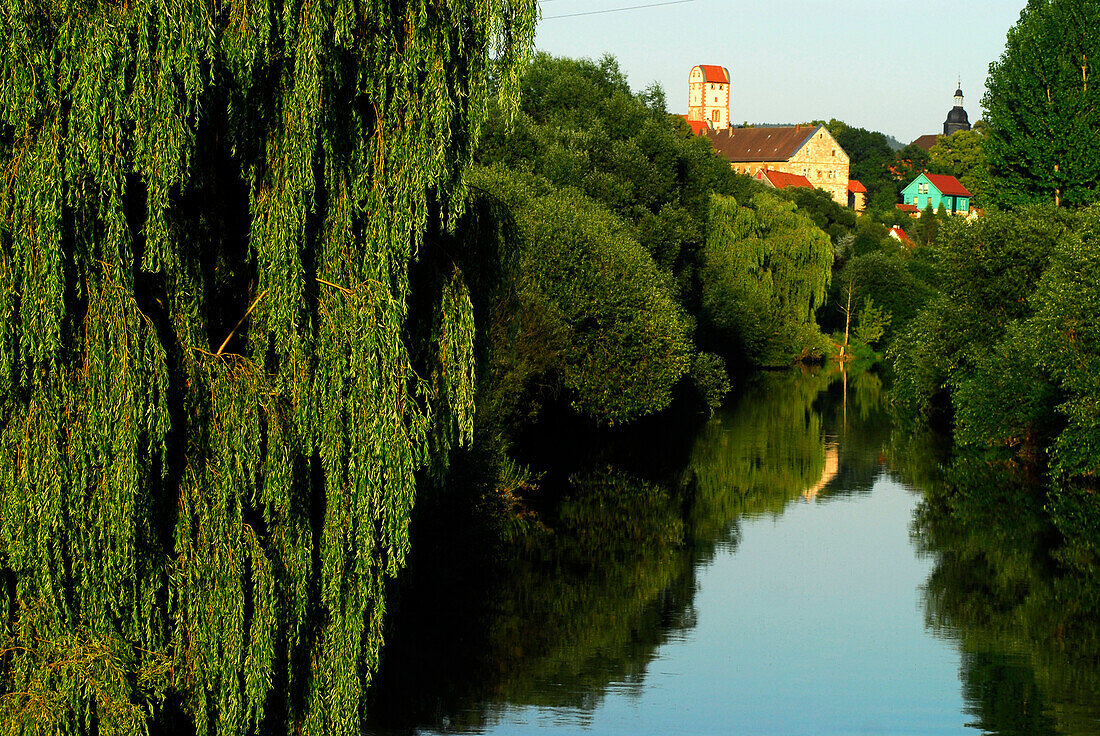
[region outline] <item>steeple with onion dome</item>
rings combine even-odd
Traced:
[[[957,90],[956,88],[954,99],[954,106],[948,114],[943,127],[943,135],[949,135],[960,130],[969,131],[971,128],[967,114],[963,107],[963,93],[961,89],[961,78]]]

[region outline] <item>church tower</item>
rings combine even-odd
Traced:
[[[728,70],[724,67],[711,65],[699,65],[693,67],[689,75],[689,96],[687,120],[692,121],[704,122],[713,130],[723,130],[730,126],[730,78]]]
[[[963,107],[963,95],[960,82],[954,97],[954,106],[948,114],[943,127],[943,135],[949,135],[960,130],[967,131],[971,129],[967,114]]]

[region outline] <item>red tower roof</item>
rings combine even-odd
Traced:
[[[729,84],[729,77],[728,72],[724,67],[715,65],[698,65],[703,72],[705,81],[716,83]]]

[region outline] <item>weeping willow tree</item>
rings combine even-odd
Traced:
[[[754,194],[746,207],[732,198],[712,193],[708,229],[701,272],[703,314],[710,326],[719,334],[725,349],[751,364],[769,366],[789,364],[796,358],[822,353],[826,342],[815,322],[815,312],[824,302],[830,281],[833,253],[829,237],[791,204],[764,192]]]
[[[201,736],[286,731],[305,734],[358,734],[364,689],[379,653],[385,582],[403,563],[415,474],[434,449],[469,437],[472,418],[472,308],[461,273],[455,269],[436,294],[416,296],[433,305],[428,351],[417,359],[408,348],[409,263],[417,254],[432,201],[447,218],[461,199],[460,178],[495,90],[511,97],[533,37],[534,0],[1,0],[0,10],[0,470],[0,733],[131,733],[186,722]]]

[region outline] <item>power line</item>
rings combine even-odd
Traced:
[[[544,16],[541,20],[575,17],[635,10],[653,7],[672,5],[694,2],[696,0],[669,0],[665,2],[659,2],[611,9],[582,12],[552,16]],[[542,0],[546,2],[551,0]]]

